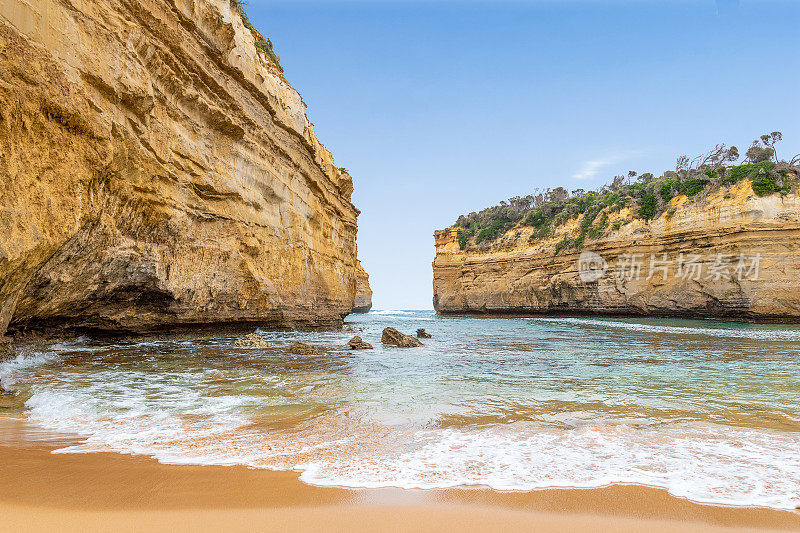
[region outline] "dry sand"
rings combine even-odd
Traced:
[[[486,489],[461,489],[426,491],[393,489],[359,490],[314,487],[303,484],[294,472],[274,472],[235,467],[165,466],[147,458],[107,454],[68,455],[51,453],[47,447],[25,446],[0,446],[0,531],[124,532],[129,531],[167,532],[194,531],[351,531],[535,531],[694,532],[753,531],[773,529],[800,530],[800,515],[796,512],[705,506],[672,497],[663,490],[634,486],[619,486],[587,490],[547,490],[524,493],[502,493]]]

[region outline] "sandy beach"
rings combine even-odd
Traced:
[[[541,531],[690,532],[800,530],[800,514],[756,508],[730,508],[702,505],[675,498],[665,491],[635,486],[617,486],[588,490],[544,490],[525,493],[504,493],[478,488],[423,491],[395,489],[359,490],[313,487],[300,482],[296,473],[247,469],[242,467],[164,465],[143,457],[108,454],[54,454],[45,446],[25,445],[0,447],[0,531],[37,531],[265,531]]]

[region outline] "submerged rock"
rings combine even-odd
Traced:
[[[416,330],[416,336],[419,338],[433,338],[430,334],[426,332],[424,328],[421,328]]]
[[[423,345],[419,340],[412,336],[404,334],[394,328],[388,327],[383,330],[382,337],[382,343],[402,347],[418,347]]]
[[[373,349],[372,345],[362,340],[360,336],[355,336],[348,342],[348,346],[352,349],[356,350],[361,349]]]
[[[11,355],[11,350],[12,340],[11,338],[0,335],[0,362],[7,356]]]
[[[236,340],[234,344],[239,347],[269,347],[270,343],[265,339],[256,333],[251,333]]]
[[[321,355],[325,350],[323,347],[311,345],[305,343],[299,342],[294,342],[289,345],[288,350],[287,348],[288,353],[302,355]]]

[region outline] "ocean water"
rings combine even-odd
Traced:
[[[164,463],[234,465],[301,472],[301,480],[311,484],[352,487],[439,488],[472,485],[519,491],[553,487],[594,487],[617,483],[634,483],[666,488],[674,495],[701,502],[795,509],[800,503],[800,326],[738,324],[712,321],[572,318],[478,318],[438,317],[427,311],[380,311],[348,317],[343,332],[305,333],[259,332],[275,344],[270,348],[238,348],[232,338],[101,343],[86,337],[0,363],[0,378],[18,394],[0,404],[0,416],[21,416],[46,429],[78,435],[78,443],[58,449],[56,453],[116,452],[149,455]],[[434,336],[422,348],[404,349],[380,345],[380,333],[388,325],[410,334],[421,326]],[[294,339],[327,347],[325,355],[290,355],[284,347]],[[348,351],[344,344],[355,334],[374,344],[375,350]]]

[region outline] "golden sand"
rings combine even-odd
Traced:
[[[386,489],[355,490],[307,486],[298,480],[298,473],[247,469],[243,467],[215,467],[163,465],[147,458],[108,454],[69,455],[52,453],[45,447],[0,446],[0,531],[72,531],[84,533],[94,531],[169,531],[314,531],[539,531],[690,532],[800,530],[800,513],[750,508],[731,508],[703,505],[675,498],[661,490],[635,486],[616,486],[600,489],[572,490],[546,490],[523,493],[502,493],[486,489],[416,490]]]

